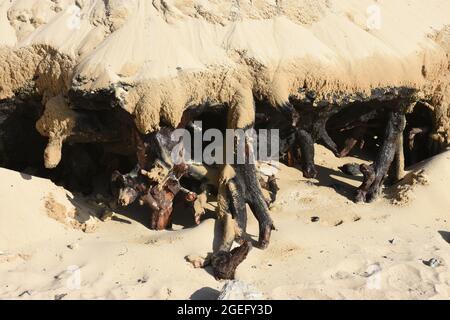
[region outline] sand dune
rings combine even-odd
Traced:
[[[138,127],[143,133],[157,129],[160,120],[176,125],[186,105],[198,105],[206,102],[217,103],[233,103],[242,94],[251,95],[278,105],[285,103],[292,97],[305,98],[305,87],[318,95],[317,101],[339,102],[345,95],[370,96],[373,88],[407,87],[419,90],[423,96],[448,95],[440,85],[447,76],[448,56],[448,33],[444,32],[449,20],[450,3],[445,0],[422,1],[416,0],[378,1],[374,4],[371,0],[288,1],[276,2],[266,0],[250,1],[173,1],[119,0],[106,2],[97,0],[81,1],[66,0],[56,3],[45,1],[23,1],[3,2],[0,8],[0,34],[1,80],[0,98],[10,98],[16,92],[39,78],[35,89],[44,96],[44,104],[52,97],[70,90],[101,94],[103,89],[112,94],[123,108],[135,116]],[[22,68],[15,68],[19,62]]]
[[[281,1],[263,0],[108,0],[0,0],[0,91],[1,123],[6,120],[14,106],[28,107],[40,117],[15,122],[26,123],[49,140],[43,153],[46,169],[53,168],[60,163],[63,143],[92,129],[87,118],[93,118],[94,130],[107,116],[123,109],[142,134],[153,132],[162,124],[177,127],[187,107],[216,105],[229,106],[234,112],[227,126],[243,128],[254,123],[254,105],[268,103],[275,108],[293,101],[336,108],[356,102],[372,103],[392,100],[388,107],[405,107],[413,102],[426,109],[429,116],[427,144],[449,146],[450,60],[450,0],[285,0]],[[279,175],[281,191],[270,212],[277,228],[268,250],[252,249],[248,257],[239,267],[236,276],[252,286],[268,299],[395,299],[448,299],[450,295],[450,239],[448,183],[450,179],[450,150],[416,165],[400,183],[386,190],[386,197],[372,204],[355,204],[351,201],[355,186],[360,185],[362,179],[343,175],[337,167],[349,162],[364,162],[356,158],[337,159],[332,153],[318,146],[316,152],[319,180],[305,180],[299,169],[283,166]],[[101,221],[105,199],[95,194],[89,198],[71,193],[47,180],[0,168],[0,297],[19,299],[141,298],[148,299],[215,299],[224,283],[215,280],[210,269],[195,269],[184,258],[189,255],[205,255],[212,251],[215,220],[209,216],[198,226],[193,227],[192,219],[181,212],[176,216],[174,230],[157,232],[148,230],[148,212],[136,207],[117,211],[109,221]],[[251,217],[248,232],[256,239],[258,231],[257,222]],[[91,137],[74,141],[79,144],[97,142]]]
[[[382,199],[372,204],[353,204],[348,198],[352,185],[358,185],[358,181],[339,172],[337,168],[348,160],[361,161],[357,159],[337,159],[325,148],[317,148],[318,165],[327,163],[328,170],[322,167],[320,183],[305,180],[297,169],[283,166],[280,175],[280,195],[271,212],[278,231],[274,233],[272,243],[267,250],[252,249],[247,259],[239,266],[236,277],[255,287],[267,299],[448,299],[450,295],[450,253],[450,200],[446,186],[450,176],[450,150],[418,165],[414,172],[422,170],[430,184],[417,184],[411,187],[409,201],[396,206],[388,199]],[[105,222],[91,218],[87,232],[49,216],[48,201],[50,194],[57,206],[61,206],[69,216],[75,209],[77,221],[85,221],[87,216],[99,214],[102,209],[79,196],[73,200],[71,194],[45,180],[1,169],[0,212],[0,296],[4,298],[31,299],[125,298],[162,299],[215,299],[224,283],[215,280],[210,269],[195,269],[183,259],[188,254],[203,255],[211,251],[214,231],[214,219],[209,218],[196,227],[181,213],[176,217],[173,231],[152,232],[147,228],[145,211],[133,210],[116,215],[115,219]],[[257,235],[257,224],[252,217],[249,226],[249,234]],[[438,261],[436,266],[427,266],[429,260],[434,258]],[[311,221],[312,216],[320,218],[316,223]]]

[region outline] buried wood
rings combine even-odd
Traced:
[[[240,5],[238,28],[234,28],[235,21],[224,16],[213,1],[193,17],[187,1],[153,1],[150,9],[137,14],[144,4],[119,9],[121,1],[74,1],[83,14],[82,32],[76,37],[62,27],[56,40],[51,42],[52,34],[61,24],[60,19],[51,19],[54,11],[65,10],[65,1],[52,1],[62,4],[48,14],[49,23],[35,31],[37,17],[16,17],[19,6],[4,0],[4,25],[8,26],[6,44],[12,48],[2,48],[3,70],[0,86],[1,99],[11,97],[21,91],[37,94],[45,107],[43,118],[37,125],[39,132],[48,139],[44,153],[44,166],[49,169],[64,165],[64,146],[75,143],[83,148],[88,144],[120,146],[127,151],[131,165],[113,169],[114,195],[122,207],[138,201],[147,207],[151,229],[160,230],[170,227],[177,197],[185,204],[197,225],[204,213],[205,193],[190,192],[172,162],[170,133],[172,129],[185,127],[204,110],[219,105],[228,112],[223,118],[227,129],[251,129],[256,122],[272,122],[265,114],[257,120],[254,111],[264,99],[279,113],[287,113],[286,126],[294,141],[288,150],[289,165],[299,164],[305,178],[322,178],[315,165],[315,143],[322,143],[337,157],[349,156],[359,146],[366,159],[375,163],[361,168],[365,180],[357,192],[357,200],[370,202],[376,198],[391,167],[396,180],[403,176],[402,128],[391,114],[384,141],[370,141],[375,135],[381,137],[387,123],[381,114],[373,117],[383,123],[372,125],[367,118],[374,109],[382,113],[396,109],[398,100],[408,99],[417,89],[433,105],[422,103],[433,112],[442,113],[431,120],[448,120],[448,37],[437,33],[448,21],[438,9],[447,8],[442,0],[427,15],[415,1],[405,1],[403,5],[422,18],[420,23],[410,22],[415,19],[398,19],[414,36],[401,39],[388,32],[377,33],[377,42],[372,47],[373,35],[359,23],[365,12],[337,1],[318,1],[319,6],[312,5],[312,1],[262,1],[253,6]],[[259,223],[258,247],[265,249],[269,244],[274,224],[268,208],[276,199],[278,190],[275,176],[269,177],[265,187],[270,191],[270,201],[263,195],[254,165],[224,163],[221,180],[215,181],[219,191],[218,220],[232,221],[225,226],[220,250],[215,252],[214,270],[217,278],[233,278],[236,267],[246,256],[246,243],[232,250],[234,244],[250,237],[246,234],[248,205]],[[406,159],[412,162],[420,161],[423,147],[441,148],[448,139],[448,122],[441,128],[437,123],[413,125],[409,141],[418,152]],[[328,125],[332,117],[348,108],[366,107],[370,110],[360,117],[346,114],[344,124],[337,127],[347,138],[343,144],[330,132]],[[261,31],[276,40],[259,45],[252,35]],[[409,56],[407,50],[388,50],[396,41],[402,47],[418,49]],[[163,42],[155,41],[149,50],[140,40],[149,36]],[[71,176],[86,176],[91,181],[90,170],[73,170]],[[177,19],[187,23],[187,34],[175,29]],[[125,121],[114,119],[119,109],[129,117]],[[290,45],[288,29],[301,45]],[[355,43],[367,46],[362,57]],[[428,128],[429,132],[415,133],[414,128]],[[169,51],[164,42],[179,44]],[[128,172],[136,165],[136,170],[122,176],[119,172]],[[372,154],[366,152],[369,144],[374,149]],[[134,31],[132,42],[125,38]],[[61,39],[78,40],[64,43]],[[442,94],[442,107],[437,99]],[[321,173],[333,172],[331,167]]]
[[[176,194],[179,190],[177,181],[171,179],[162,186],[156,186],[151,188],[145,195],[141,196],[140,201],[140,205],[146,204],[150,209],[150,228],[154,230],[163,230],[172,227],[172,221],[173,201]]]
[[[119,171],[114,171],[111,177],[111,181],[110,188],[113,196],[119,206],[126,207],[134,202],[142,195],[148,190],[147,182],[145,178],[141,173],[141,170],[138,164],[133,171],[127,174],[123,175]]]
[[[372,202],[378,197],[381,191],[382,184],[396,155],[398,148],[398,144],[399,138],[402,134],[405,127],[405,115],[403,110],[394,110],[389,113],[388,122],[383,143],[372,168],[365,166],[361,166],[361,170],[364,175],[364,182],[358,190],[356,196],[356,201]]]
[[[120,182],[121,186],[115,186],[114,194],[120,205],[126,206],[135,201],[139,201],[148,207],[150,216],[150,225],[152,229],[161,230],[170,227],[173,213],[173,203],[177,195],[186,205],[187,211],[194,216],[196,224],[200,223],[200,218],[204,213],[205,193],[201,192],[197,195],[184,188],[180,179],[189,168],[173,166],[170,156],[173,144],[168,138],[173,129],[165,127],[158,131],[145,135],[137,132],[133,126],[134,131],[127,131],[126,138],[131,136],[130,149],[135,149],[136,169],[124,176],[117,172],[112,176],[112,182]],[[305,176],[315,177],[314,154],[314,143],[320,141],[339,156],[346,154],[356,145],[367,139],[372,134],[369,130],[382,131],[386,127],[385,140],[378,153],[374,165],[360,168],[364,175],[364,182],[358,191],[356,200],[369,202],[374,200],[379,193],[384,179],[397,156],[401,154],[401,134],[404,123],[401,107],[391,106],[377,106],[378,113],[384,113],[384,117],[378,115],[371,118],[375,123],[364,122],[373,110],[371,105],[368,112],[358,117],[346,118],[344,124],[335,129],[347,132],[354,141],[340,149],[333,141],[334,136],[326,133],[328,118],[335,113],[326,108],[307,108],[311,115],[300,117],[292,124],[286,120],[287,132],[294,131],[294,144],[285,143],[293,150],[295,160],[301,163]],[[249,205],[259,224],[259,237],[257,247],[264,249],[268,246],[274,225],[268,211],[268,205],[275,200],[278,189],[275,176],[270,176],[263,187],[270,191],[270,201],[266,201],[261,192],[261,188],[255,166],[250,164],[240,165],[225,165],[222,171],[229,171],[220,181],[219,190],[220,207],[218,211],[219,219],[231,219],[239,228],[224,228],[226,234],[220,250],[214,252],[215,262],[213,268],[217,277],[232,277],[237,266],[245,257],[245,246],[235,250],[230,250],[234,242],[242,243],[243,239],[248,240],[246,233],[247,215],[246,205]],[[102,143],[117,142],[113,130],[107,126],[97,130],[103,131],[100,139],[96,139],[93,143]],[[78,135],[76,131],[72,131],[65,141],[78,141],[80,145],[87,143],[91,139],[89,134]],[[410,132],[412,137],[407,142],[414,141],[414,147],[421,147],[417,140],[418,136],[425,136],[426,129],[421,133],[413,127]],[[87,132],[93,132],[92,122],[86,122]],[[390,115],[388,126],[384,124],[386,114]],[[316,126],[308,125],[303,122],[317,121]],[[262,121],[271,121],[270,116],[265,116]],[[96,113],[93,118],[101,118]],[[185,117],[184,121],[191,121]],[[77,116],[76,119],[85,119]]]
[[[174,166],[166,175],[157,180],[150,179],[159,176],[148,172],[148,171],[140,169],[139,164],[131,173],[123,175],[118,172],[114,172],[111,179],[111,189],[119,205],[124,207],[129,205],[138,200],[141,206],[145,205],[149,208],[150,218],[150,228],[154,230],[163,230],[172,227],[172,221],[173,202],[177,194],[182,191],[185,195],[184,200],[187,202],[194,202],[198,199],[196,194],[182,187],[180,183],[180,179],[185,173],[188,168],[184,164]]]
[[[368,168],[364,168],[365,180],[362,185],[357,191],[355,201],[372,202],[379,196],[386,177],[389,176],[389,183],[394,183],[403,178],[407,158],[410,162],[417,158],[411,151],[413,147],[416,135],[423,135],[432,130],[427,127],[412,128],[406,138],[410,148],[404,146],[404,132],[407,120],[405,114],[414,112],[414,106],[423,104],[423,102],[418,103],[414,91],[402,87],[397,90],[373,91],[374,96],[362,99],[352,103],[335,106],[325,103],[318,103],[319,107],[311,107],[311,101],[307,103],[295,101],[291,103],[297,103],[294,113],[298,113],[295,127],[297,130],[296,137],[284,151],[287,155],[288,166],[300,163],[305,178],[315,178],[317,174],[314,162],[314,143],[320,142],[338,157],[345,157],[359,144],[360,149],[364,149],[365,156],[375,153],[372,174]],[[333,142],[337,133],[346,135],[343,148],[338,151],[337,144]],[[423,117],[419,110],[417,115],[409,116],[413,123],[424,123]],[[332,135],[328,134],[327,130],[331,130]],[[431,140],[435,141],[430,135]]]
[[[258,221],[260,230],[259,234],[258,247],[263,249],[268,246],[271,232],[274,228],[258,179],[257,172],[254,164],[242,164],[230,165],[223,165],[219,180],[218,209],[219,221],[225,220],[230,221],[232,225],[236,224],[239,228],[227,227],[231,224],[223,223],[223,230],[224,236],[221,240],[220,249],[212,254],[212,265],[216,279],[233,279],[236,268],[247,256],[249,249],[249,244],[245,242],[240,247],[230,251],[233,242],[240,239],[245,234],[247,222],[246,204],[249,204],[252,211]],[[171,134],[170,130],[160,131],[153,134],[157,139],[137,136],[139,166],[144,166],[150,170],[141,170],[139,174],[153,180],[153,184],[149,184],[146,193],[138,195],[141,206],[145,204],[151,209],[151,229],[161,230],[171,226],[173,202],[179,191],[185,190],[180,183],[180,178],[190,170],[187,164],[173,165],[166,155],[170,154],[174,146],[167,137]],[[272,191],[273,200],[277,191],[276,181],[272,178],[268,183]],[[195,201],[198,196],[188,192],[185,199],[190,202],[194,201],[194,214],[196,214]],[[166,168],[169,172],[161,174],[154,174],[158,169],[156,163],[162,168]],[[250,148],[246,141],[246,156],[249,156]],[[191,122],[185,117],[184,121]]]
[[[192,202],[197,199],[197,195],[194,193],[182,187],[180,183],[180,179],[185,173],[188,166],[184,165],[176,165],[162,182],[151,187],[148,190],[140,199],[140,204],[142,205],[146,204],[150,208],[151,212],[150,227],[154,230],[163,230],[172,227],[172,223],[173,203],[176,196],[180,191],[185,193],[184,201],[188,202]]]
[[[267,186],[270,193],[271,200],[271,204],[275,202],[277,198],[277,194],[280,189],[277,183],[277,179],[275,175],[272,175],[268,177],[268,179]]]
[[[220,251],[214,254],[211,259],[211,264],[213,268],[214,277],[218,280],[233,280],[235,277],[235,273],[238,266],[244,261],[248,254],[250,250],[250,246],[249,242],[245,242],[240,246],[235,248],[230,251]]]
[[[303,174],[305,178],[317,178],[317,172],[314,161],[315,153],[314,143],[320,142],[337,156],[339,155],[337,145],[329,135],[327,131],[326,125],[330,117],[337,112],[336,108],[330,108],[330,106],[323,108],[315,108],[309,105],[304,105],[300,104],[295,110],[296,115],[292,116],[297,120],[295,121],[296,135],[296,143],[299,147],[301,158],[301,166]],[[294,147],[293,154],[294,154],[293,158],[297,159],[298,152]]]

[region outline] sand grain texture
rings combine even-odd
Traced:
[[[281,190],[271,213],[278,230],[274,232],[271,244],[267,250],[252,249],[248,257],[237,269],[237,279],[250,285],[266,299],[380,299],[384,298],[413,299],[448,299],[450,295],[450,215],[450,202],[446,185],[450,178],[449,151],[415,167],[429,178],[430,184],[415,184],[409,192],[413,195],[407,204],[400,206],[392,205],[390,199],[383,199],[371,204],[353,204],[347,197],[359,182],[353,177],[342,175],[338,169],[347,159],[335,159],[332,153],[319,146],[316,156],[319,162],[326,162],[330,170],[320,170],[321,184],[305,180],[297,169],[282,166],[279,183]],[[65,294],[64,299],[93,298],[194,299],[216,299],[224,283],[214,280],[210,269],[195,268],[185,260],[186,256],[205,256],[213,247],[214,220],[209,218],[196,227],[174,226],[175,231],[151,231],[127,212],[115,213],[116,219],[97,223],[93,233],[87,233],[49,217],[45,208],[50,193],[58,204],[53,209],[64,206],[68,212],[75,209],[64,190],[45,180],[1,169],[0,199],[2,204],[0,208],[0,297],[24,299],[51,298]],[[81,288],[73,288],[73,266],[80,268]],[[249,222],[248,234],[257,235],[257,223],[252,216]],[[433,257],[441,264],[434,268],[425,264]],[[78,206],[78,210],[88,216],[84,206]],[[320,217],[317,222],[310,221],[313,216]],[[25,290],[30,293],[19,297]],[[146,215],[144,210],[136,214]]]
[[[225,104],[231,109],[229,125],[242,128],[252,123],[254,100],[267,101],[276,107],[294,99],[303,100],[310,91],[317,95],[316,103],[329,102],[339,105],[370,97],[375,89],[407,88],[416,90],[416,97],[433,106],[433,139],[441,145],[449,144],[450,64],[450,1],[446,0],[318,0],[249,1],[220,0],[83,0],[44,1],[40,0],[0,0],[0,100],[12,101],[16,98],[38,97],[45,109],[36,127],[40,134],[50,138],[45,154],[45,165],[52,169],[60,160],[62,143],[73,131],[76,114],[71,108],[79,96],[106,97],[113,107],[119,107],[131,114],[142,134],[157,130],[162,122],[176,127],[186,107],[206,104]],[[350,200],[361,179],[340,174],[338,167],[349,162],[362,162],[354,158],[336,159],[330,152],[318,146],[316,154],[320,180],[307,181],[297,168],[282,167],[280,175],[280,194],[271,211],[277,230],[267,251],[253,249],[237,271],[237,278],[252,286],[266,298],[314,299],[448,299],[450,295],[450,201],[447,184],[450,178],[449,151],[418,165],[403,183],[387,190],[388,198],[366,205],[357,205]],[[205,257],[212,248],[215,220],[207,219],[194,229],[175,224],[175,231],[154,232],[138,221],[146,221],[146,211],[114,213],[114,218],[102,223],[94,217],[102,215],[87,202],[46,180],[0,168],[0,297],[23,299],[91,299],[95,298],[216,299],[224,284],[214,280],[210,269],[194,268],[184,257]],[[370,28],[367,9],[374,5],[381,11],[381,28]],[[257,236],[257,222],[251,217],[248,232]],[[435,268],[426,264],[433,258],[440,262]]]

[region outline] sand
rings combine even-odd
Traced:
[[[319,101],[338,101],[348,94],[371,95],[372,88],[405,86],[418,90],[424,100],[434,99],[436,108],[444,110],[435,121],[447,121],[446,104],[441,102],[443,96],[448,100],[449,37],[438,37],[450,22],[450,3],[446,0],[407,0],[389,1],[355,0],[287,1],[251,0],[241,1],[159,0],[150,2],[146,0],[84,1],[65,0],[56,2],[40,0],[26,1],[2,1],[0,11],[0,45],[0,98],[9,98],[28,85],[33,87],[33,79],[39,79],[35,87],[44,98],[43,103],[55,96],[70,90],[85,92],[112,91],[120,106],[135,116],[137,126],[143,133],[158,129],[160,121],[176,125],[180,120],[182,112],[188,105],[198,105],[206,102],[236,104],[246,110],[254,96],[278,106],[288,101],[290,97],[304,98],[304,89],[316,91]]]
[[[355,158],[337,159],[326,149],[318,146],[316,155],[319,168],[320,182],[304,179],[299,170],[283,166],[279,174],[281,188],[279,196],[271,211],[277,229],[267,250],[252,249],[248,257],[238,268],[236,277],[254,288],[266,299],[450,299],[450,200],[446,183],[450,178],[449,151],[417,165],[410,174],[420,172],[430,183],[416,183],[410,188],[408,201],[395,204],[388,197],[371,204],[354,204],[348,198],[360,179],[342,175],[337,168],[348,161],[363,162]],[[195,269],[184,259],[188,254],[204,255],[211,251],[214,231],[214,218],[208,218],[195,228],[181,212],[175,218],[174,231],[152,231],[147,228],[148,217],[144,211],[133,208],[104,222],[91,217],[86,223],[87,216],[99,215],[102,210],[81,197],[73,195],[45,180],[0,168],[0,221],[0,297],[18,299],[137,299],[215,299],[225,282],[215,280],[210,269]],[[251,217],[248,232],[255,238],[257,234],[257,222]],[[90,228],[84,230],[71,223],[74,210],[76,221],[84,221]],[[65,213],[70,218],[55,220],[54,211]],[[440,263],[435,268],[425,264],[433,257]],[[310,217],[319,217],[318,222],[312,222]],[[54,202],[49,211],[49,198]],[[387,193],[398,188],[394,185]]]
[[[435,140],[443,144],[450,143],[448,106],[450,102],[450,2],[446,0],[282,0],[209,0],[59,0],[0,0],[0,100],[11,101],[18,96],[39,95],[46,110],[36,126],[40,133],[51,139],[45,154],[46,167],[52,168],[59,162],[62,142],[72,131],[75,116],[68,93],[110,94],[114,103],[133,115],[138,129],[144,134],[158,129],[161,121],[176,126],[186,107],[208,103],[230,105],[230,126],[244,127],[252,123],[254,99],[266,100],[276,107],[293,98],[303,99],[309,89],[317,94],[317,104],[326,101],[339,105],[343,98],[370,97],[373,88],[406,87],[417,90],[417,99],[432,104]],[[353,298],[446,299],[450,297],[449,245],[450,239],[448,186],[450,150],[418,165],[402,184],[386,190],[388,197],[371,204],[353,204],[351,190],[362,181],[340,174],[337,168],[344,163],[362,161],[354,158],[337,159],[325,149],[318,147],[316,157],[321,179],[305,180],[298,169],[283,167],[280,173],[280,196],[271,211],[277,230],[267,251],[253,249],[237,272],[237,278],[252,286],[268,299],[348,299]],[[215,299],[224,283],[214,280],[210,269],[194,269],[184,258],[189,255],[205,255],[212,250],[215,220],[210,217],[194,228],[187,217],[176,217],[175,231],[149,231],[147,212],[133,208],[119,212],[105,222],[99,221],[103,209],[88,199],[74,195],[46,180],[0,168],[0,297],[23,299],[135,298],[156,299]],[[257,235],[257,222],[251,218],[248,232]],[[427,265],[432,258],[439,262]]]

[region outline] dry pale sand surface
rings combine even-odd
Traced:
[[[279,114],[294,105],[300,115],[297,124],[285,121],[297,133],[307,131],[311,148],[328,129],[342,139],[349,129],[360,129],[359,116],[331,129],[325,126],[334,111],[355,110],[376,110],[373,120],[383,120],[365,143],[379,150],[378,136],[384,132],[388,118],[393,121],[389,151],[398,147],[405,118],[405,156],[413,165],[398,184],[386,188],[381,198],[372,203],[354,204],[354,193],[364,178],[343,174],[338,167],[348,163],[372,163],[376,158],[339,157],[316,143],[315,160],[319,174],[317,179],[305,179],[300,169],[281,165],[277,175],[280,191],[269,211],[276,227],[267,250],[253,248],[237,270],[236,278],[250,285],[266,299],[450,299],[450,291],[450,41],[450,0],[35,0],[0,0],[0,195],[0,299],[216,299],[225,282],[215,280],[211,266],[196,268],[184,258],[188,256],[206,257],[214,249],[216,202],[207,203],[210,211],[196,227],[190,214],[177,210],[173,230],[151,231],[149,211],[137,205],[118,210],[105,220],[106,192],[83,196],[58,186],[79,179],[98,183],[87,164],[90,160],[104,179],[102,191],[107,190],[113,170],[150,164],[142,141],[164,127],[177,128],[193,110],[225,110],[229,128],[247,128],[257,123],[256,108]],[[249,209],[248,233],[258,241],[258,224]]]
[[[110,92],[120,106],[134,116],[138,129],[146,133],[158,128],[160,120],[176,126],[186,106],[207,103],[229,103],[245,110],[252,107],[253,96],[279,106],[293,97],[303,100],[308,90],[316,93],[319,101],[339,102],[344,98],[351,99],[371,95],[371,88],[404,87],[417,89],[425,98],[447,96],[449,44],[450,4],[447,0],[400,0],[396,1],[346,0],[231,1],[169,0],[118,0],[10,1],[2,0],[0,6],[0,64],[0,99],[10,98],[18,91],[30,85],[41,95],[48,115],[54,115],[55,97],[72,90],[81,93],[104,94],[98,90]],[[38,131],[45,136],[65,139],[71,128],[57,129],[45,122],[39,125]],[[243,116],[234,125],[245,126],[250,119]],[[439,125],[446,126],[447,116],[439,115]],[[58,101],[59,113],[63,113],[65,103]],[[435,101],[437,110],[445,102]],[[371,14],[374,5],[376,14]]]
[[[371,204],[354,204],[347,198],[358,181],[339,173],[338,166],[353,159],[336,160],[330,152],[323,148],[318,148],[317,155],[320,172],[320,184],[315,180],[305,180],[298,169],[283,167],[280,173],[280,196],[271,210],[277,229],[268,250],[252,249],[248,257],[238,268],[236,278],[250,284],[267,299],[450,299],[450,201],[447,184],[450,178],[449,151],[418,165],[411,173],[418,172],[421,179],[412,179],[403,189],[403,200],[393,205],[392,199],[383,199]],[[46,180],[2,169],[0,189],[0,296],[4,298],[31,299],[127,298],[160,299],[215,299],[224,283],[215,280],[209,268],[195,269],[183,259],[188,254],[202,255],[211,251],[214,231],[214,218],[205,219],[198,227],[191,227],[178,216],[173,231],[151,231],[143,223],[147,217],[144,212],[115,215],[115,219],[105,222],[95,221],[96,207],[85,200],[73,198],[70,193]],[[252,219],[249,226],[249,234],[257,234],[257,223]],[[433,258],[437,260],[437,265],[426,265]],[[312,222],[310,217],[319,217],[318,222]],[[81,285],[76,288],[78,273]],[[81,224],[71,219],[74,215]]]

